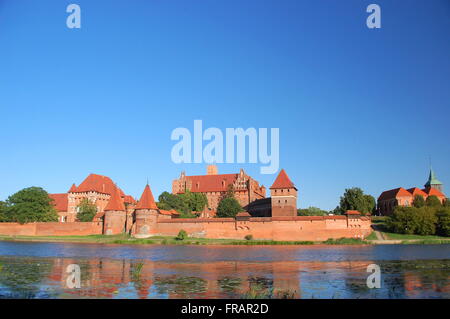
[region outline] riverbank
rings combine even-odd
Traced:
[[[134,238],[128,235],[111,235],[113,236],[101,235],[73,236],[10,236],[0,235],[0,241],[33,242],[60,242],[75,243],[98,244],[113,244],[136,245],[316,245],[320,244],[331,245],[354,245],[387,244],[450,244],[450,238],[434,236],[418,236],[394,234],[395,238],[391,238],[389,233],[384,236],[388,239],[378,240],[374,233],[365,240],[351,238],[329,239],[325,241],[284,241],[262,240],[243,240],[221,239],[195,238],[187,238],[183,240],[176,240],[175,237],[157,236],[145,239]]]

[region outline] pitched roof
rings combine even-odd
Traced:
[[[228,185],[233,184],[236,180],[238,178],[238,174],[219,174],[215,175],[206,175],[186,176],[186,179],[192,183],[190,191],[193,192],[219,192],[219,191],[223,192],[228,190]]]
[[[275,180],[270,189],[290,188],[294,188],[296,189],[295,185],[292,182],[286,173],[284,169],[282,169]]]
[[[159,213],[163,215],[172,215],[172,216],[176,215],[180,215],[180,213],[173,209],[171,210],[165,210],[159,209]]]
[[[412,188],[411,188],[407,190],[410,193],[414,196],[419,195],[425,198],[428,196],[427,193],[426,193],[420,189],[416,187]]]
[[[394,199],[398,197],[412,197],[412,194],[405,189],[401,187],[390,190],[386,191],[385,191],[379,196],[378,200],[381,200]]]
[[[52,203],[58,212],[67,212],[68,208],[68,195],[67,193],[63,193],[61,194],[49,194],[49,197],[54,200],[53,201]]]
[[[156,203],[155,203],[153,195],[150,188],[148,184],[147,184],[136,207],[136,209],[158,209]]]
[[[117,187],[114,183],[110,177],[95,174],[91,174],[77,187],[75,192],[85,192],[94,191],[100,193],[112,195],[112,194]],[[125,196],[124,192],[118,187],[120,196]]]
[[[130,195],[126,195],[122,197],[124,198],[123,199],[124,203],[133,204],[137,203],[136,202],[136,200]]]
[[[125,209],[124,203],[121,196],[120,192],[118,188],[115,188],[112,192],[112,194],[107,205],[104,210],[105,211],[124,211]]]
[[[429,196],[431,196],[444,197],[445,199],[446,195],[437,189],[432,187],[428,187],[422,190]]]
[[[75,183],[73,183],[69,191],[69,193],[72,192],[72,193],[76,192],[77,187],[76,187]]]

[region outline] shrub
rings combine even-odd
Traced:
[[[424,197],[420,195],[415,195],[414,198],[413,203],[412,203],[414,207],[421,208],[419,207],[424,207],[426,203]]]
[[[450,237],[450,208],[446,207],[445,208],[438,210],[436,214],[437,220],[437,229],[436,231],[438,235],[443,236]]]
[[[180,230],[178,234],[175,238],[177,240],[183,240],[187,238],[188,236],[187,232],[184,230]]]
[[[227,197],[222,199],[219,203],[217,210],[217,217],[235,217],[237,213],[241,212],[243,210],[239,203],[235,198],[231,197]]]
[[[428,197],[427,196],[426,202],[426,206],[433,207],[438,207],[442,206],[441,202],[438,198],[437,196],[433,195]]]
[[[244,238],[247,240],[253,240],[253,237],[250,233],[248,236],[247,234]]]

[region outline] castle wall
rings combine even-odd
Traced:
[[[159,220],[153,229],[153,235],[170,236],[176,236],[182,228],[192,237],[235,239],[243,239],[247,235],[252,235],[254,239],[283,240],[302,240],[321,241],[331,238],[352,237],[363,238],[371,234],[370,219],[365,217],[348,219],[344,216],[305,216],[303,217],[293,217],[251,218],[247,221],[237,221],[231,218],[197,219],[175,219]]]
[[[90,222],[74,222],[70,223],[48,222],[41,222],[39,223],[30,223],[26,224],[12,223],[0,223],[0,234],[14,236],[20,235],[25,236],[80,236],[96,234],[102,234],[102,223]]]

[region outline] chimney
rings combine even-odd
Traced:
[[[218,169],[216,165],[208,165],[207,168],[207,175],[217,175],[218,173]]]

